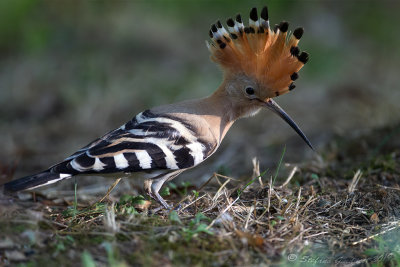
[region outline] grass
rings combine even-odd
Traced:
[[[0,264],[18,264],[24,266],[72,265],[78,261],[84,266],[126,266],[137,265],[152,266],[161,264],[210,266],[281,265],[309,266],[366,264],[372,266],[400,265],[400,186],[400,147],[397,140],[377,137],[391,136],[396,127],[388,127],[360,136],[335,140],[316,159],[300,164],[284,164],[285,147],[273,175],[269,176],[267,171],[262,172],[255,163],[254,175],[242,180],[216,173],[200,187],[195,189],[190,183],[169,184],[168,189],[163,190],[167,200],[179,205],[178,209],[170,211],[160,210],[158,204],[141,195],[122,194],[118,196],[109,191],[99,202],[97,197],[81,198],[78,204],[76,186],[74,201],[68,205],[56,198],[51,199],[36,193],[35,201],[3,198],[0,213]],[[368,144],[368,151],[374,151],[375,156],[353,148],[360,142]],[[280,177],[283,168],[289,169],[287,177]]]
[[[74,203],[73,210],[74,216],[78,213],[77,208],[77,182],[75,177],[74,179]]]

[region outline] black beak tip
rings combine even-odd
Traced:
[[[316,152],[316,151],[312,145],[310,141],[307,140],[306,142],[309,147],[314,151],[312,152]]]

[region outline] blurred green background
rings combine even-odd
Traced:
[[[144,109],[154,106],[209,95],[221,83],[221,72],[210,60],[204,41],[208,36],[208,28],[218,19],[224,20],[240,12],[246,21],[251,7],[268,5],[271,25],[283,20],[290,21],[290,30],[300,25],[306,29],[299,47],[310,53],[310,60],[301,71],[296,90],[277,99],[278,103],[294,118],[319,151],[336,135],[347,135],[399,122],[400,106],[400,63],[399,1],[48,1],[20,0],[0,2],[0,150],[0,167],[16,164],[16,177],[42,170],[64,158],[93,139],[122,124]],[[276,164],[286,143],[286,161],[298,162],[315,156],[302,141],[284,122],[268,111],[263,111],[254,118],[238,121],[229,133],[218,152],[202,166],[182,176],[195,183],[218,170],[235,177],[252,173],[251,158],[257,156],[263,170]]]

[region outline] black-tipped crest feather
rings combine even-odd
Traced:
[[[230,27],[234,27],[234,22],[232,18],[229,18],[227,21],[227,25]]]
[[[298,56],[298,60],[305,64],[306,63],[308,62],[309,58],[309,56],[307,52],[303,52]]]
[[[261,12],[261,18],[265,20],[266,21],[268,21],[269,17],[268,16],[268,10],[267,6],[264,6]]]
[[[242,23],[242,19],[240,14],[237,14],[236,16],[236,20],[238,23]]]
[[[256,7],[253,7],[250,12],[250,19],[254,21],[254,22],[258,20],[257,9]]]
[[[279,24],[278,28],[279,26],[280,31],[284,33],[287,32],[289,25],[289,23],[285,21],[283,21]]]
[[[294,30],[293,35],[294,35],[296,39],[300,39],[302,36],[304,32],[304,29],[302,28],[298,28]]]

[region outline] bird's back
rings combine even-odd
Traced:
[[[194,166],[200,163],[209,156],[215,145],[208,142],[198,137],[197,132],[190,123],[181,118],[167,114],[156,114],[148,110],[139,114],[122,126],[108,133],[102,137],[92,142],[72,155],[62,162],[50,168],[51,172],[78,174],[128,172],[126,173],[150,170],[157,170],[164,169],[171,170],[186,169]]]

